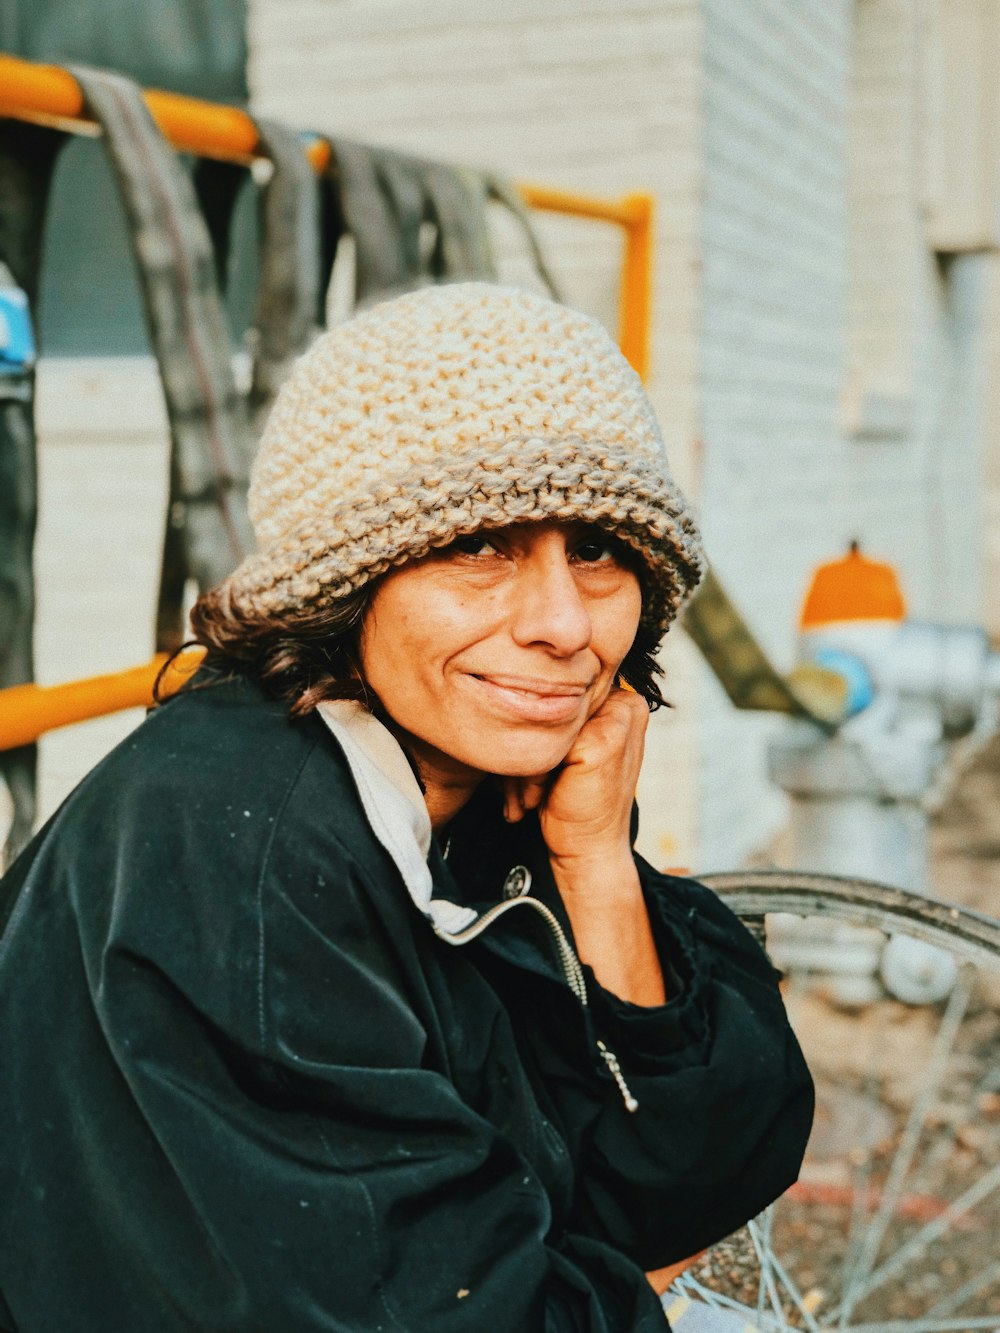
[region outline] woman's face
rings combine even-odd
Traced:
[[[362,667],[367,680],[424,769],[460,780],[484,775],[535,776],[549,772],[563,760],[586,721],[605,702],[637,630],[641,610],[640,583],[615,540],[590,525],[545,521],[480,532],[382,576],[364,623],[361,641]]]

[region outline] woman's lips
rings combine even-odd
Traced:
[[[469,674],[467,678],[479,686],[486,701],[500,711],[523,721],[559,723],[571,721],[579,714],[582,701],[590,686],[583,684],[549,682],[526,678]]]

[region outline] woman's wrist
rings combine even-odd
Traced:
[[[626,857],[620,852],[591,856],[551,857],[553,876],[568,913],[580,959],[591,967],[599,984],[624,1001],[646,1007],[662,1005],[666,999],[664,982],[638,873],[629,847]]]
[[[550,854],[550,863],[557,886],[564,899],[570,896],[580,900],[594,900],[595,907],[610,907],[612,900],[618,904],[641,896],[641,885],[630,847],[627,842],[622,847],[579,852],[568,855]]]

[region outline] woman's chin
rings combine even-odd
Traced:
[[[522,733],[511,737],[498,737],[495,744],[484,744],[477,754],[475,765],[481,771],[492,773],[500,777],[536,778],[550,773],[561,765],[572,747],[580,728],[575,728],[569,734],[534,737]]]

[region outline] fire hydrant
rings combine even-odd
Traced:
[[[854,543],[845,558],[821,566],[814,575],[799,618],[801,659],[839,673],[847,683],[847,720],[832,734],[801,720],[790,721],[768,751],[770,776],[791,796],[792,857],[796,868],[879,880],[918,892],[929,892],[928,847],[931,794],[941,779],[956,739],[983,738],[996,729],[1000,681],[1000,658],[980,628],[932,624],[908,619],[899,580],[891,566],[867,559]],[[873,989],[876,969],[890,992],[909,1003],[927,1003],[945,997],[955,981],[955,965],[949,954],[909,938],[897,937],[882,949],[881,936],[813,927],[802,935],[780,931],[775,951],[788,964],[795,961],[841,975],[841,991],[861,1000]]]

